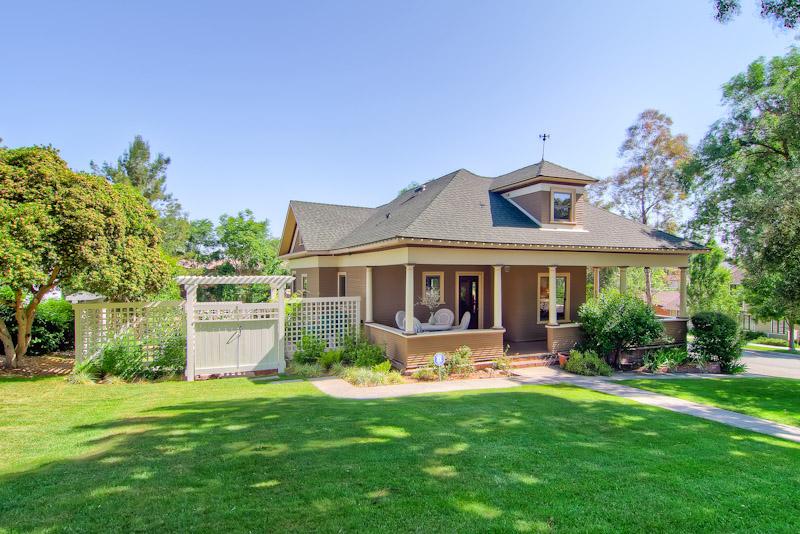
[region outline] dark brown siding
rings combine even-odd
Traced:
[[[415,265],[414,272],[414,301],[416,305],[422,295],[423,289],[423,272],[442,272],[444,276],[444,304],[439,308],[446,308],[456,314],[456,284],[455,277],[457,272],[467,273],[478,272],[483,273],[483,286],[481,290],[483,321],[483,328],[491,328],[493,319],[492,313],[493,297],[493,274],[491,266],[471,266]],[[397,311],[404,310],[405,302],[405,266],[399,266],[373,267],[373,317],[376,322],[390,326],[396,326],[394,318]],[[430,311],[425,306],[415,305],[414,314],[416,318],[423,322],[429,319]],[[460,317],[456,317],[455,322],[460,321]]]
[[[548,273],[548,268],[544,266],[512,266],[507,273],[504,269],[502,281],[503,319],[507,339],[513,342],[543,340],[547,338],[545,325],[537,323],[537,282],[539,273]],[[570,306],[569,321],[576,321],[578,308],[586,299],[586,267],[559,267],[556,272],[562,273],[566,272],[570,274],[570,286],[568,295]]]

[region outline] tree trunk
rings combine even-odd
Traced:
[[[5,368],[12,368],[16,367],[16,356],[14,344],[12,337],[4,321],[0,321],[0,341],[2,341],[5,359]]]
[[[652,295],[652,271],[650,267],[644,267],[645,289],[645,296],[646,302],[648,306],[652,306],[653,302]]]
[[[795,338],[795,324],[793,320],[789,320],[789,347],[790,351],[794,352],[795,350],[796,339]]]

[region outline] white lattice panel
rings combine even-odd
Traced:
[[[207,302],[194,304],[194,317],[196,322],[221,321],[253,321],[278,319],[279,313],[279,305],[276,303],[252,303],[230,302]]]
[[[75,316],[75,356],[78,361],[97,356],[107,343],[114,340],[131,339],[141,344],[146,352],[155,350],[167,340],[176,336],[183,336],[185,331],[185,316],[182,301],[164,301],[147,303],[90,303],[73,305]]]
[[[304,298],[287,300],[286,307],[287,311],[286,324],[286,352],[289,356],[294,353],[303,335],[308,334],[327,341],[329,348],[337,348],[340,342],[345,335],[357,333],[360,323],[360,297],[331,297],[329,298]]]

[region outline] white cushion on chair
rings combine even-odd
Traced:
[[[434,323],[438,325],[453,325],[454,315],[452,311],[445,308],[437,310],[434,314]]]
[[[397,325],[398,328],[402,330],[404,329],[405,317],[405,312],[403,311],[398,311],[395,316],[395,321]]]

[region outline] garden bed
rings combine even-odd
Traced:
[[[19,367],[14,369],[8,369],[0,368],[0,376],[23,376],[27,377],[42,376],[66,376],[72,371],[74,363],[74,355],[70,352],[57,352],[39,356],[24,356],[19,359]]]

